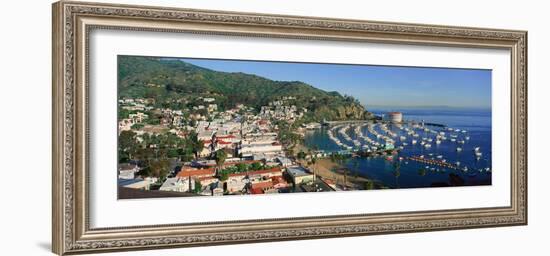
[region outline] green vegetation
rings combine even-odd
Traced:
[[[249,171],[254,171],[267,169],[268,167],[259,162],[255,162],[253,163],[248,165],[243,163],[240,163],[236,165],[232,166],[225,167],[225,168],[218,171],[218,178],[222,181],[224,181],[228,179],[229,174],[241,173],[245,173]]]
[[[179,60],[145,57],[119,56],[118,61],[118,86],[120,98],[153,98],[157,107],[167,107],[175,109],[188,109],[203,104],[199,97],[209,97],[213,98],[221,111],[231,108],[238,104],[243,104],[257,109],[284,96],[292,96],[296,98],[289,103],[308,110],[303,119],[304,122],[330,120],[366,119],[372,117],[356,99],[350,96],[343,96],[336,92],[327,92],[300,81],[275,81],[254,75],[239,73],[230,73],[214,71],[193,65]],[[155,124],[158,119],[151,117],[148,123]],[[120,116],[127,116],[127,113],[121,111]]]
[[[194,191],[196,193],[200,193],[202,189],[202,185],[200,181],[199,180],[195,180]]]
[[[375,189],[375,183],[371,180],[369,180],[365,182],[364,189],[367,190],[371,190]]]
[[[141,140],[138,141],[135,131],[122,131],[119,136],[118,159],[119,163],[125,163],[131,161],[136,161],[142,168],[139,174],[145,176],[150,176],[162,178],[166,176],[169,172],[169,159],[178,159],[182,161],[189,161],[193,159],[194,147],[198,142],[187,139],[183,139],[171,133],[167,133],[155,135],[151,135],[146,133],[141,136]]]
[[[214,159],[216,162],[217,167],[220,168],[224,163],[227,157],[227,155],[225,151],[221,149],[219,150],[217,150],[214,154]]]

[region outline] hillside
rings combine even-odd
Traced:
[[[368,113],[360,103],[354,98],[341,95],[337,92],[327,92],[299,81],[275,81],[254,75],[242,73],[230,73],[211,70],[193,65],[179,60],[131,56],[118,56],[118,80],[119,98],[132,97],[155,98],[158,104],[174,107],[185,107],[181,106],[173,106],[184,99],[187,104],[200,96],[216,98],[216,102],[222,110],[230,108],[240,103],[257,108],[285,96],[293,96],[298,99],[293,103],[299,107],[305,107],[309,109],[308,119],[319,121],[325,118],[329,120],[358,119],[365,119]]]

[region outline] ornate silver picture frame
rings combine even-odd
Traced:
[[[306,17],[139,6],[119,5],[61,1],[53,4],[53,54],[52,73],[53,117],[52,166],[53,226],[52,243],[54,252],[61,255],[66,254],[159,248],[245,243],[412,232],[520,225],[527,225],[527,32],[497,29],[473,28]],[[462,47],[488,49],[505,49],[511,52],[510,80],[511,88],[511,118],[510,205],[493,207],[444,210],[390,212],[341,215],[313,216],[252,220],[239,220],[201,223],[95,228],[90,227],[90,183],[89,134],[90,130],[89,105],[89,59],[90,32],[99,29],[158,32],[159,37],[164,32],[271,38],[380,43],[410,45]]]

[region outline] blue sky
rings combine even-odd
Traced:
[[[260,76],[279,81],[301,81],[326,91],[337,91],[343,94],[353,96],[366,106],[403,107],[419,107],[438,106],[461,107],[490,108],[491,104],[491,70],[432,68],[357,65],[319,64],[279,62],[191,59],[179,58],[183,61],[212,70],[227,72],[241,72]]]

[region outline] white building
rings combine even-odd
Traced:
[[[238,153],[244,156],[249,156],[260,153],[273,153],[271,154],[280,153],[282,150],[282,146],[280,143],[274,142],[273,143],[265,144],[243,144],[239,150],[238,148]]]
[[[227,191],[231,193],[234,192],[239,192],[243,190],[246,186],[248,182],[247,180],[243,180],[242,178],[233,178],[235,179],[230,178],[230,179],[226,181],[226,187]]]
[[[388,121],[392,122],[393,123],[401,123],[403,120],[403,114],[400,112],[389,112],[388,114],[387,112],[387,117]]]
[[[292,166],[294,167],[289,167],[287,168],[287,172],[290,176],[291,177],[294,184],[298,184],[308,182],[313,180],[314,179],[314,175],[308,171],[308,170],[303,167],[299,166]]]
[[[138,166],[133,164],[119,164],[118,167],[118,175],[119,179],[123,179],[130,180],[135,178],[135,173],[139,172],[139,170],[140,170]]]
[[[161,191],[168,191],[183,192],[187,192],[191,191],[195,189],[195,183],[193,179],[177,177],[173,177],[175,178],[168,178],[159,189]]]
[[[284,157],[277,157],[277,161],[282,165],[280,166],[286,167],[293,165],[292,160],[288,159],[290,158]]]

